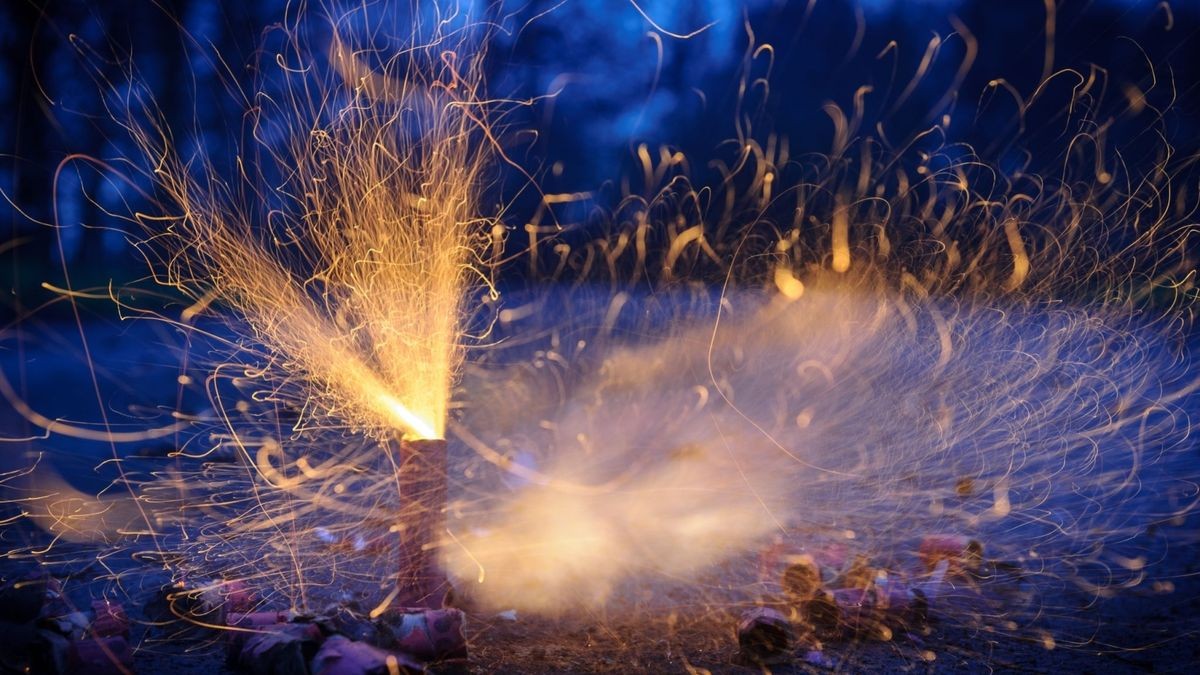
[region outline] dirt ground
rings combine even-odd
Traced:
[[[467,628],[470,656],[466,661],[432,667],[432,673],[551,673],[630,672],[667,673],[963,672],[1192,673],[1200,657],[1200,551],[1188,547],[1171,558],[1179,566],[1172,593],[1135,589],[1069,614],[1069,602],[1058,602],[1059,619],[1040,619],[1037,624],[1055,637],[1053,646],[1040,633],[1003,635],[940,616],[936,610],[929,625],[914,635],[898,635],[889,641],[863,639],[826,641],[820,663],[807,661],[803,649],[785,663],[755,667],[739,664],[735,630],[739,608],[682,604],[672,611],[633,617],[611,610],[566,618],[506,617],[469,611]],[[48,569],[63,582],[64,592],[75,606],[88,607],[92,598],[104,596],[124,601],[134,623],[135,673],[234,673],[226,664],[223,637],[215,631],[194,628],[178,621],[163,620],[162,608],[154,603],[157,590],[171,578],[163,567],[132,560],[127,553],[88,560],[86,548],[65,546],[57,554],[75,562],[42,566],[30,560],[4,559],[0,564],[0,576],[10,578],[37,569]]]
[[[742,606],[684,599],[667,603],[665,611],[629,613],[616,608],[563,618],[539,618],[520,614],[515,621],[491,613],[468,611],[467,629],[470,657],[466,662],[434,667],[435,672],[508,673],[660,672],[664,673],[933,672],[1071,672],[1075,673],[1194,672],[1200,657],[1200,544],[1193,541],[1174,547],[1148,571],[1156,583],[1145,582],[1101,601],[1065,590],[1047,604],[1055,609],[1029,618],[1029,625],[998,632],[992,622],[965,620],[961,612],[947,616],[934,607],[931,623],[914,635],[898,634],[888,641],[870,640],[827,641],[819,663],[809,663],[802,651],[791,661],[767,667],[739,666],[735,630]],[[163,566],[132,558],[130,551],[58,543],[44,568],[62,581],[65,593],[76,606],[88,607],[92,598],[109,597],[125,603],[135,624],[132,636],[136,673],[228,673],[221,635],[156,618],[152,600],[171,575]],[[157,387],[174,402],[176,373],[129,347],[170,341],[122,330],[94,333],[95,348],[121,356],[111,367],[121,373],[111,399],[116,407],[157,402],[146,393]],[[11,378],[19,371],[18,355],[29,373],[23,384],[32,402],[66,418],[94,418],[94,397],[63,397],[61,384],[78,380],[78,366],[56,357],[62,346],[48,343],[20,354],[6,353],[3,365]],[[0,506],[0,578],[7,580],[39,568],[36,560],[4,553],[28,548],[32,538],[42,536],[13,519],[14,505]],[[67,440],[52,447],[58,469],[85,482],[109,450]],[[24,464],[37,452],[48,452],[49,440],[35,438],[26,446],[9,443],[4,448],[4,471]],[[13,411],[0,408],[0,428],[21,429],[21,422]],[[77,485],[82,491],[104,486],[103,482]],[[161,364],[172,362],[165,346]]]

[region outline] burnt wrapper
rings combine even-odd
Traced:
[[[461,610],[449,608],[437,609],[410,608],[403,610],[392,610],[385,613],[376,621],[379,631],[379,646],[408,654],[424,661],[438,661],[463,658],[467,656],[466,640],[463,631],[465,616]]]

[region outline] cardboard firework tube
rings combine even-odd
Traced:
[[[436,543],[442,530],[447,497],[447,442],[440,439],[405,440],[401,442],[400,490],[400,514],[401,536],[398,604],[402,606],[415,607],[440,607],[448,586],[447,578],[439,563]]]

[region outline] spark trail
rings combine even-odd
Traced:
[[[616,608],[647,624],[691,606],[710,616],[778,595],[778,579],[763,579],[756,552],[778,541],[867,559],[885,575],[919,577],[915,548],[921,534],[949,532],[982,540],[989,563],[1017,572],[976,581],[1006,601],[966,588],[947,593],[937,611],[965,626],[1026,637],[1077,605],[1172,578],[1160,564],[1194,521],[1198,499],[1191,426],[1200,379],[1191,360],[1196,289],[1194,163],[1162,141],[1145,165],[1128,166],[1111,150],[1094,79],[1066,68],[1048,76],[1076,84],[1065,106],[1069,135],[1052,163],[1007,170],[987,151],[951,141],[948,116],[894,145],[863,113],[872,88],[858,89],[850,112],[828,103],[831,145],[825,153],[792,156],[786,140],[738,121],[738,134],[713,163],[718,180],[704,184],[676,149],[637,147],[637,181],[581,223],[560,215],[592,194],[548,194],[524,228],[530,243],[519,255],[501,261],[509,226],[480,214],[489,161],[499,150],[480,83],[481,56],[453,30],[393,52],[354,47],[334,21],[324,82],[303,39],[286,30],[275,83],[247,100],[252,142],[232,174],[198,156],[185,158],[148,98],[133,97],[122,118],[141,149],[163,213],[133,219],[154,234],[140,244],[158,280],[192,299],[182,323],[225,320],[236,337],[216,340],[228,356],[210,367],[207,453],[233,459],[172,467],[132,486],[155,519],[150,528],[184,573],[245,578],[299,609],[322,605],[347,589],[384,607],[395,595],[396,560],[409,555],[396,535],[436,510],[440,530],[419,542],[444,560],[462,594],[490,610],[513,608],[563,617]],[[422,482],[396,446],[451,437],[449,492]],[[774,52],[751,35],[740,92],[753,92]],[[488,281],[503,262],[537,282],[500,297]],[[1060,643],[1087,645],[1087,629],[1058,626]],[[503,307],[494,320],[473,303],[485,290]],[[966,55],[956,72],[970,68],[975,39],[960,25]],[[937,45],[898,97],[922,83]],[[471,332],[488,335],[488,347],[466,354]]]

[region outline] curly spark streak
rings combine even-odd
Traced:
[[[1186,530],[1200,506],[1191,429],[1200,382],[1190,355],[1197,291],[1195,157],[1179,157],[1164,139],[1143,165],[1126,165],[1111,145],[1101,106],[1086,93],[1100,84],[1070,69],[1052,77],[1080,79],[1065,108],[1076,131],[1047,164],[1004,169],[996,156],[949,139],[948,117],[896,147],[883,133],[860,132],[868,87],[860,90],[851,114],[827,105],[835,130],[830,153],[793,156],[784,137],[741,134],[716,162],[717,185],[696,184],[687,159],[672,148],[636,148],[641,187],[625,188],[615,208],[583,223],[563,222],[554,194],[530,225],[530,270],[574,283],[570,291],[531,290],[527,305],[501,313],[498,334],[515,338],[496,365],[476,368],[463,423],[523,468],[495,478],[518,489],[472,490],[448,556],[453,570],[492,605],[550,612],[621,602],[654,604],[639,594],[679,581],[710,607],[778,593],[778,578],[763,580],[744,552],[772,534],[811,552],[826,546],[862,554],[893,576],[913,568],[919,535],[949,531],[978,537],[995,567],[982,586],[943,597],[940,611],[957,621],[1000,633],[1026,633],[1047,617],[1069,626],[1072,602],[1094,602],[1134,587],[1171,588],[1167,551],[1174,542],[1192,542]],[[582,241],[550,233],[604,227],[608,236]],[[1087,645],[1085,628],[1059,635],[1059,644]],[[594,492],[556,490],[555,481],[606,486]],[[1147,124],[1157,130],[1162,115],[1140,106]],[[566,200],[600,204],[590,194]]]

